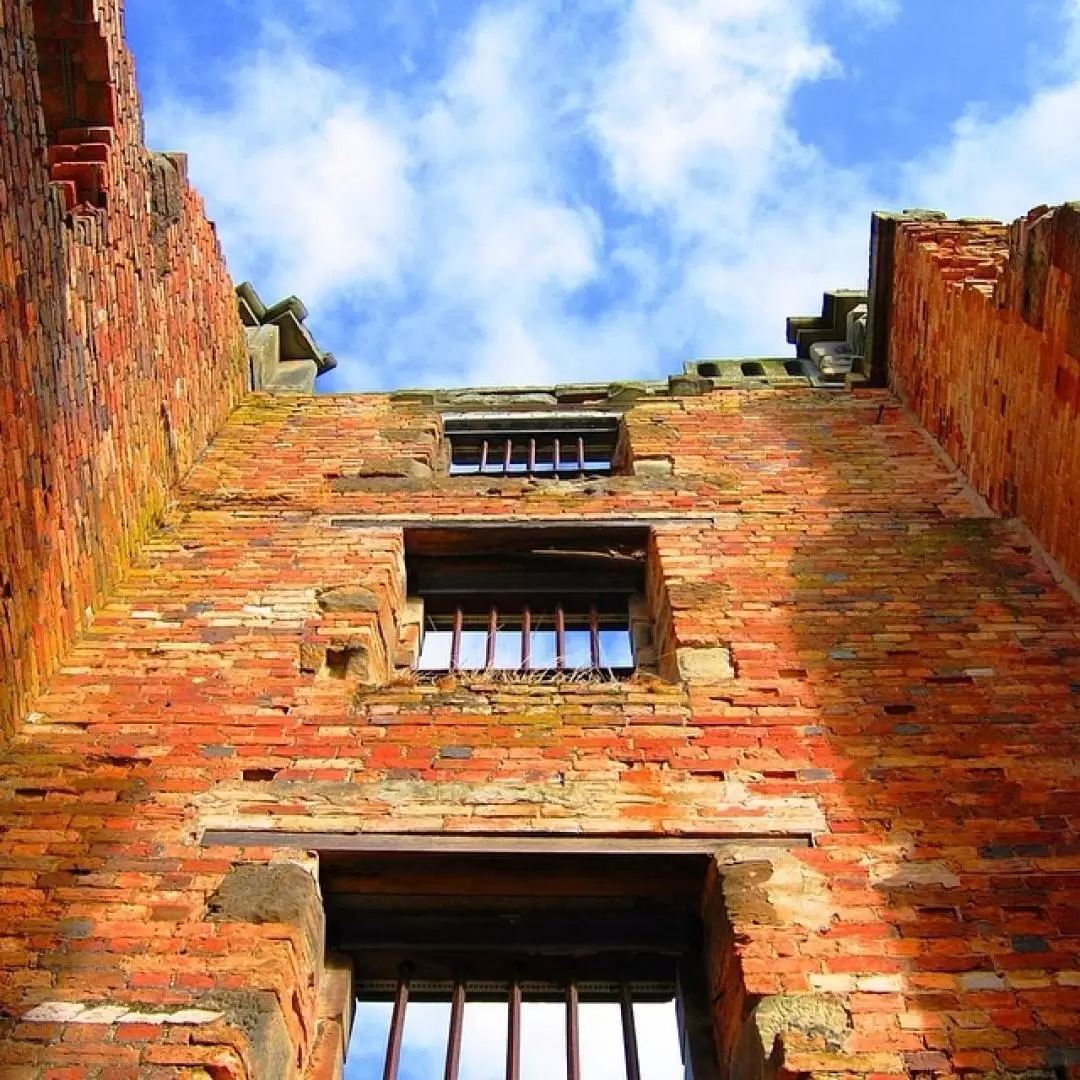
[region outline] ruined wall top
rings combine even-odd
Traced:
[[[1009,225],[983,220],[953,221],[934,214],[877,215],[874,222],[872,306],[870,338],[871,365],[887,375],[890,386],[904,399],[996,512],[1021,518],[1074,581],[1080,574],[1080,508],[1073,495],[1080,485],[1080,442],[1076,437],[1080,407],[1080,204],[1070,203],[1055,208],[1039,207]]]
[[[183,155],[151,153],[142,142],[141,111],[131,58],[123,41],[119,0],[0,0],[0,77],[6,109],[0,140],[0,532],[0,736],[18,724],[27,704],[128,562],[173,490],[249,383],[247,353],[233,290],[214,231],[187,180]]]

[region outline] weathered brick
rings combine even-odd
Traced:
[[[195,459],[237,400],[244,382],[244,347],[232,290],[214,233],[195,194],[184,187],[175,225],[160,233],[147,213],[150,154],[141,142],[141,118],[130,57],[120,37],[120,4],[115,0],[94,5],[99,17],[66,23],[63,6],[0,0],[4,39],[0,49],[0,71],[8,114],[0,136],[0,177],[7,200],[0,224],[0,665],[0,737],[11,732],[102,596],[116,581],[164,508],[168,489]],[[89,110],[97,109],[104,126],[57,130],[48,104],[60,69],[54,43],[75,25],[83,43],[75,55],[75,92],[90,87]],[[98,206],[98,192],[108,189],[109,208]]]

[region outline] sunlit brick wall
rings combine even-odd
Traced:
[[[0,0],[0,79],[6,108],[0,138],[0,737],[12,730],[92,609],[121,575],[138,540],[158,516],[169,489],[200,453],[242,391],[244,355],[231,287],[213,229],[183,176],[183,161],[150,154],[141,142],[139,106],[130,56],[122,43],[118,0]],[[68,48],[74,77],[72,101],[63,101],[58,73],[60,48]]]
[[[986,517],[888,392],[761,391],[640,400],[625,414],[632,453],[671,459],[671,474],[550,482],[442,476],[437,468],[438,410],[416,397],[248,398],[183,485],[175,511],[37,703],[35,719],[1,762],[0,1003],[13,1019],[51,1003],[66,1007],[0,1026],[0,1064],[74,1068],[91,1049],[107,1076],[180,1076],[184,1066],[225,1077],[300,1077],[317,1055],[318,950],[294,925],[223,914],[220,888],[236,863],[313,866],[302,852],[276,847],[205,847],[205,829],[495,836],[746,837],[746,847],[726,855],[706,897],[717,1026],[726,1060],[747,1062],[776,1036],[787,1076],[1049,1078],[1067,1074],[1080,1041],[1080,946],[1074,852],[1080,746],[1080,639],[1075,606],[1008,523]],[[734,666],[600,684],[533,685],[461,676],[426,681],[384,668],[404,610],[401,521],[651,519],[667,637],[674,649],[729,649]],[[312,646],[381,640],[374,681],[308,662]],[[346,587],[376,598],[354,612],[323,610],[321,591]],[[254,1046],[283,1046],[287,1066],[258,1064]],[[767,836],[814,839],[785,850],[754,845]],[[250,1016],[261,1016],[258,1039],[242,1033]]]

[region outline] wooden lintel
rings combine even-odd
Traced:
[[[203,834],[201,842],[205,846],[293,848],[321,852],[382,853],[521,854],[592,855],[708,855],[739,847],[810,848],[813,844],[812,834],[796,833],[781,835],[734,835],[703,837],[563,836],[520,836],[476,835],[295,832],[264,830],[211,830]]]
[[[548,518],[508,515],[500,518],[459,516],[440,519],[427,514],[405,515],[332,517],[329,525],[334,528],[351,529],[380,528],[433,529],[438,527],[475,529],[526,528],[539,534],[547,530],[572,530],[576,533],[593,529],[629,529],[646,530],[652,527],[671,525],[691,525],[706,526],[714,524],[718,512],[651,516],[645,512],[633,518],[591,517],[583,516]]]

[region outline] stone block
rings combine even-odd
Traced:
[[[293,1080],[298,1077],[297,1056],[280,1001],[275,993],[261,990],[231,990],[214,992],[199,998],[200,1007],[209,1010],[219,1010],[228,1026],[245,1037],[247,1044],[245,1057],[250,1064],[248,1075],[255,1080]]]
[[[677,663],[679,677],[688,682],[722,682],[734,678],[735,674],[730,649],[722,647],[682,647],[677,650]]]
[[[840,998],[817,994],[798,994],[767,997],[754,1008],[753,1021],[767,1055],[778,1041],[786,1048],[819,1045],[825,1050],[836,1053],[844,1050],[846,1041],[852,1032],[851,1016]]]
[[[322,611],[328,613],[341,613],[356,612],[377,613],[380,609],[379,597],[372,590],[359,586],[337,586],[329,588],[317,590],[317,603]]]
[[[321,966],[325,948],[325,919],[317,883],[307,870],[291,862],[267,865],[243,864],[231,869],[207,902],[207,917],[210,922],[254,924],[283,923],[296,929],[306,942],[308,958],[313,965]]]
[[[633,472],[635,476],[652,477],[669,477],[673,475],[674,464],[671,458],[646,458],[633,460]]]

